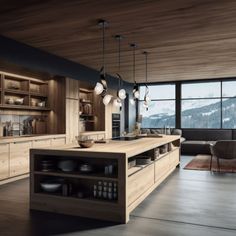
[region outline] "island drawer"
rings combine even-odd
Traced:
[[[166,155],[160,159],[156,160],[155,163],[155,182],[159,180],[162,176],[168,172],[170,167],[169,164],[170,166],[169,159],[169,154]]]
[[[139,198],[142,194],[154,184],[154,163],[153,163],[134,174],[129,177],[128,178],[128,188],[127,186],[128,192],[128,205],[129,205]]]

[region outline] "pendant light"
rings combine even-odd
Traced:
[[[145,74],[146,82],[145,87],[146,85],[144,99],[143,105],[146,109],[148,112],[148,107],[151,100],[149,94],[149,89],[147,85],[148,73],[148,54],[145,50],[143,53],[145,57]]]
[[[117,94],[118,98],[121,98],[119,99],[124,100],[126,97],[126,93],[125,89],[121,88],[121,82],[123,81],[121,75],[120,76],[121,60],[121,40],[124,38],[120,35],[116,35],[115,38],[117,41],[118,39],[118,71],[117,75],[119,82],[119,88]]]
[[[97,82],[95,87],[94,90],[97,95],[101,95],[103,97],[103,101],[104,105],[108,105],[111,100],[112,96],[108,94],[107,93],[107,88],[108,90],[106,79],[105,62],[105,29],[108,25],[108,22],[104,20],[100,20],[99,19],[98,24],[102,29],[102,64],[103,64],[100,70],[100,82]]]
[[[131,106],[132,105],[136,104],[135,103],[135,101],[137,98],[138,100],[140,95],[139,93],[139,89],[135,79],[135,65],[136,61],[135,58],[136,60],[135,55],[135,51],[137,47],[138,46],[134,43],[133,43],[131,44],[130,45],[130,46],[133,50],[133,79],[134,83],[133,90],[133,98],[130,99]]]

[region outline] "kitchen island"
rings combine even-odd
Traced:
[[[126,224],[129,220],[129,213],[139,204],[165,179],[172,173],[179,164],[180,156],[180,136],[168,135],[160,137],[145,137],[138,139],[126,141],[113,141],[103,144],[95,144],[90,148],[84,149],[74,145],[66,145],[59,148],[45,148],[31,149],[30,154],[30,209],[74,215],[85,217],[118,222]],[[51,183],[58,187],[57,191],[53,191],[43,188],[46,182],[46,188]],[[51,167],[45,169],[45,163]],[[70,160],[68,168],[68,160]]]

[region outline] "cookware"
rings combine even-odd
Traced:
[[[65,172],[70,172],[75,170],[77,166],[77,165],[76,161],[72,160],[63,160],[59,161],[57,166],[58,166],[59,169]]]

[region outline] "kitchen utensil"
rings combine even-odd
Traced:
[[[151,157],[147,156],[138,156],[136,159],[136,165],[146,165],[151,163]]]
[[[9,82],[7,87],[8,89],[12,89],[19,90],[20,89],[20,85],[18,83],[10,82]]]
[[[34,100],[31,100],[31,106],[35,107],[37,104],[38,103]]]
[[[45,107],[46,106],[46,102],[44,101],[40,101],[42,102],[38,102],[37,105],[39,107]]]
[[[7,104],[12,104],[10,105],[14,104],[14,99],[12,98],[7,98],[6,101]]]
[[[15,99],[14,103],[16,104],[14,105],[23,105],[24,101],[24,98],[19,98]]]
[[[41,188],[46,192],[52,193],[56,192],[62,187],[62,183],[60,181],[54,180],[47,180],[49,181],[41,182],[40,184]]]
[[[89,148],[93,146],[94,142],[94,140],[90,139],[86,140],[77,140],[77,141],[81,148]]]
[[[80,165],[79,169],[80,171],[85,173],[89,173],[93,171],[93,166],[89,164],[83,164],[81,165]]]
[[[57,163],[59,164],[57,165],[59,169],[65,172],[70,172],[75,170],[77,166],[77,165],[76,161],[72,160],[61,160]]]
[[[40,167],[41,171],[50,172],[48,171],[53,171],[57,168],[54,167],[56,166],[54,161],[52,160],[42,160],[40,163]]]

